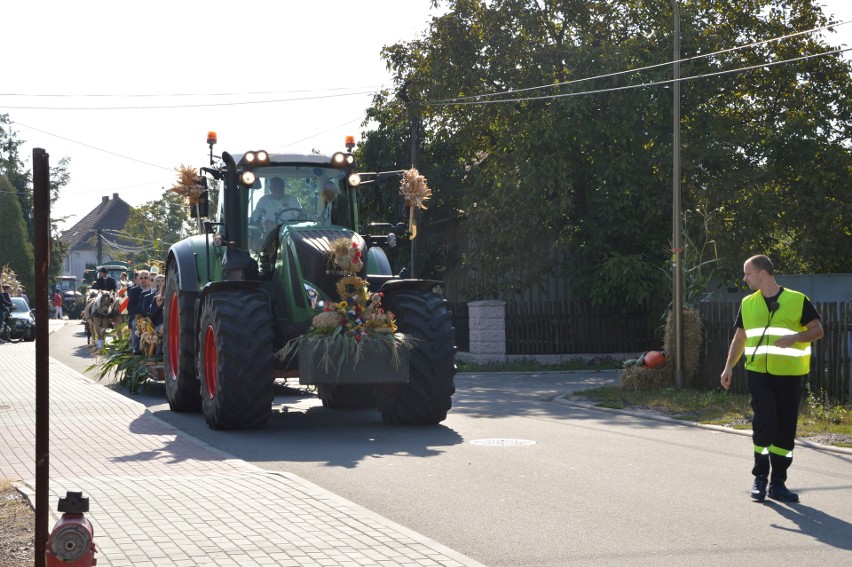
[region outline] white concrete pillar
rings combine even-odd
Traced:
[[[469,311],[469,323],[470,353],[476,355],[493,355],[506,356],[505,306],[505,302],[497,300],[482,300],[468,303]]]

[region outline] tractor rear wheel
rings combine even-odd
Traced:
[[[257,429],[267,426],[274,395],[273,323],[267,299],[261,295],[248,290],[225,290],[203,298],[199,330],[198,374],[200,378],[202,408],[208,425],[213,429]]]
[[[332,409],[352,409],[377,408],[376,388],[372,385],[354,384],[332,384],[330,385],[318,385],[317,388],[318,395],[324,407]]]
[[[405,290],[386,295],[382,304],[395,314],[399,331],[416,339],[415,344],[410,354],[409,379],[408,384],[385,384],[377,388],[379,409],[385,422],[396,424],[431,425],[443,421],[452,405],[452,396],[454,392],[455,360],[454,332],[451,315],[444,300],[436,294],[427,291]]]
[[[195,331],[194,306],[196,294],[180,291],[177,265],[173,262],[168,265],[164,296],[163,317],[164,322],[163,339],[164,379],[166,396],[171,410],[179,412],[200,410],[201,405],[200,384],[195,371]]]

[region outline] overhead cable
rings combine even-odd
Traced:
[[[425,102],[421,104],[428,106],[464,106],[509,103],[554,99],[612,92],[670,84],[676,82],[675,78],[664,80],[623,86],[598,89],[577,92],[538,96],[534,97],[524,97],[508,99],[450,102]],[[852,51],[852,48],[843,48],[789,59],[757,64],[749,66],[703,74],[681,77],[678,81],[682,82],[687,81],[724,75],[806,60],[813,58]]]
[[[669,67],[676,63],[686,63],[704,58],[741,50],[787,39],[851,23],[852,19],[828,25],[756,42],[674,61],[650,65],[633,69],[609,73],[567,81],[518,89],[511,89],[501,92],[472,95],[427,101],[422,104],[439,105],[443,103],[463,101],[482,98],[503,96],[509,94],[560,87],[601,79],[614,77],[664,67]]]

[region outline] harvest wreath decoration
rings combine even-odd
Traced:
[[[289,341],[276,355],[283,361],[295,355],[302,349],[309,353],[312,360],[315,355],[320,355],[319,366],[326,372],[339,371],[351,356],[354,366],[362,359],[364,345],[372,344],[387,350],[395,369],[401,365],[400,349],[410,350],[413,346],[414,339],[397,331],[394,314],[382,307],[383,292],[373,293],[369,291],[367,281],[354,274],[356,265],[362,265],[359,246],[348,239],[337,239],[346,241],[345,254],[339,246],[332,246],[329,255],[331,264],[347,274],[340,278],[336,286],[339,302],[327,304],[323,311],[314,316],[310,330],[305,334]],[[342,261],[348,257],[347,264]]]
[[[417,169],[413,168],[404,172],[400,184],[399,193],[405,198],[409,211],[410,239],[414,239],[417,234],[416,217],[415,213],[417,209],[427,209],[423,202],[431,198],[432,190],[428,187],[426,177],[420,175]]]
[[[171,187],[171,190],[187,199],[188,203],[196,209],[196,214],[199,230],[201,226],[201,221],[199,213],[199,205],[203,194],[206,189],[202,184],[201,177],[197,170],[193,167],[181,164],[179,168],[174,169],[178,174],[178,179],[175,185]]]

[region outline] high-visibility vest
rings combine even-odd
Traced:
[[[786,348],[779,348],[773,344],[780,337],[794,334],[806,330],[801,321],[805,298],[804,294],[792,290],[784,289],[777,300],[778,308],[772,315],[760,290],[742,300],[741,312],[746,336],[746,344],[744,352],[747,370],[781,376],[801,376],[809,373],[811,348],[809,342],[797,342]]]

